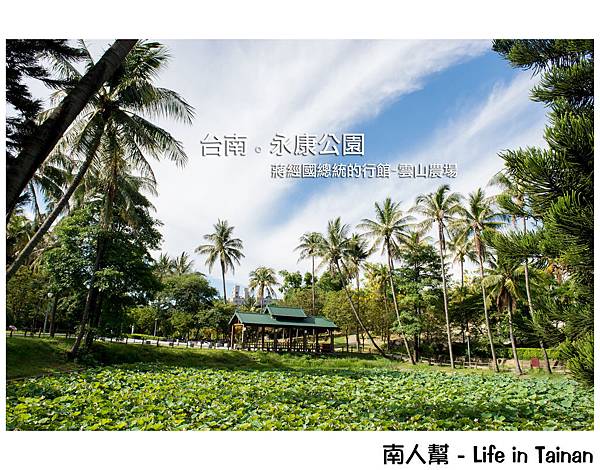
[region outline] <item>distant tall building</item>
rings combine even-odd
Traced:
[[[232,294],[231,301],[234,305],[239,306],[243,305],[245,300],[244,298],[240,296],[240,287],[239,285],[235,285],[232,291]],[[247,295],[247,289],[245,289],[245,295]]]

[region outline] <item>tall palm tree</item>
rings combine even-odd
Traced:
[[[279,284],[277,280],[275,270],[269,267],[259,267],[250,273],[249,282],[250,289],[258,291],[257,295],[260,300],[261,308],[264,308],[264,303],[265,291],[267,295],[275,296],[275,291],[274,287]]]
[[[419,260],[424,249],[432,244],[432,238],[427,236],[425,230],[417,226],[413,226],[407,232],[403,242],[398,248],[395,257],[402,261],[404,265],[412,268],[415,278],[411,279],[418,284],[418,280],[421,278],[420,273],[422,271]],[[418,361],[420,357],[420,333],[416,331],[413,337],[413,346],[415,361]],[[415,318],[421,318],[423,313],[422,308],[421,301],[417,301],[414,306]],[[417,292],[418,297],[420,300],[422,292]],[[408,265],[412,262],[412,265]]]
[[[349,276],[355,278],[356,282],[357,297],[356,304],[356,309],[359,316],[360,316],[360,274],[363,264],[371,254],[373,250],[368,246],[368,242],[360,235],[356,233],[353,233],[348,240],[345,256],[347,260],[347,267],[349,270]],[[357,333],[357,345],[360,345],[359,337]]]
[[[190,259],[189,254],[184,251],[181,255],[173,260],[173,270],[176,275],[181,275],[188,274],[192,272],[193,261]]]
[[[520,282],[524,275],[524,271],[517,261],[503,256],[499,256],[497,261],[490,260],[491,267],[483,281],[484,285],[490,289],[489,297],[495,300],[499,312],[506,311],[508,315],[509,333],[515,366],[515,374],[521,375],[522,371],[517,352],[513,324],[513,314],[516,308],[517,301],[521,296],[521,291]]]
[[[193,109],[176,93],[167,89],[156,87],[153,82],[164,68],[169,58],[168,50],[161,44],[154,42],[137,42],[123,63],[121,73],[103,87],[86,105],[81,116],[64,138],[64,145],[72,145],[73,152],[84,160],[82,168],[87,164],[94,169],[92,177],[99,183],[103,205],[101,212],[100,229],[96,249],[96,255],[89,288],[78,334],[70,353],[73,357],[77,355],[91,316],[97,316],[99,291],[96,282],[97,273],[101,270],[109,243],[115,199],[137,193],[119,189],[128,185],[155,192],[155,179],[148,156],[158,159],[165,157],[182,166],[188,159],[180,142],[163,129],[148,120],[159,116],[171,118],[190,124],[193,117]],[[85,60],[89,67],[93,67],[94,59],[83,42],[82,48],[86,53]],[[76,77],[78,73],[71,65],[65,68],[66,79]],[[55,209],[59,209],[61,202]]]
[[[244,257],[243,251],[243,241],[232,236],[234,226],[230,226],[226,220],[222,221],[219,219],[214,226],[214,233],[204,235],[204,239],[210,243],[200,245],[196,250],[197,253],[207,256],[206,263],[210,272],[216,261],[218,260],[221,267],[223,290],[223,298],[227,302],[225,279],[225,274],[230,268],[233,273],[235,270],[235,264],[240,264],[240,260]]]
[[[63,134],[97,94],[100,89],[110,80],[114,80],[133,47],[137,44],[137,40],[116,40],[97,63],[88,64],[85,75],[77,77],[77,82],[69,91],[60,104],[60,111],[50,116],[37,127],[35,134],[36,138],[31,140],[26,147],[22,149],[17,158],[7,162],[7,192],[6,213],[11,214],[21,193],[26,187],[36,171],[41,166]]]
[[[318,255],[322,258],[322,264],[327,266],[333,271],[338,273],[342,281],[343,288],[352,311],[359,325],[367,334],[371,343],[374,347],[381,355],[386,356],[386,355],[377,344],[369,331],[365,326],[354,304],[348,288],[348,274],[350,270],[346,264],[348,247],[349,241],[348,236],[349,226],[342,223],[339,217],[328,222],[327,231],[323,238],[323,248]]]
[[[449,185],[445,184],[439,187],[436,191],[425,195],[421,195],[417,197],[415,206],[413,210],[417,211],[423,215],[424,219],[420,226],[424,229],[430,229],[435,223],[437,226],[442,280],[444,309],[451,366],[454,369],[454,361],[448,308],[447,279],[446,281],[445,262],[446,236],[448,225],[459,210],[462,197],[460,194],[451,191]]]
[[[479,265],[486,326],[494,368],[498,373],[499,369],[497,362],[492,333],[486,301],[486,287],[484,281],[484,263],[486,252],[486,246],[483,237],[484,232],[494,231],[502,225],[502,214],[495,211],[492,199],[486,197],[483,190],[480,188],[469,194],[468,200],[466,206],[459,208],[460,218],[454,224],[455,228],[461,234],[456,238],[459,240],[465,240],[472,239]]]
[[[452,259],[452,263],[458,263],[460,268],[461,289],[464,289],[464,265],[465,261],[476,261],[477,259],[474,248],[472,239],[462,238],[459,233],[454,233],[449,242],[449,248],[453,256]]]
[[[179,165],[185,165],[187,157],[180,142],[173,138],[168,132],[152,123],[147,119],[158,117],[168,117],[191,125],[194,109],[174,91],[156,86],[152,83],[168,61],[169,55],[165,47],[156,42],[137,42],[122,64],[122,71],[118,76],[103,86],[87,103],[76,120],[63,137],[55,149],[55,154],[68,153],[79,165],[79,169],[52,210],[23,250],[7,271],[7,277],[11,277],[26,259],[68,204],[69,200],[94,162],[105,168],[109,180],[115,181],[119,168],[118,159],[125,160],[144,177],[155,178],[146,156],[157,158],[167,157]],[[55,64],[61,79],[66,83],[76,82],[82,78],[81,73],[71,64],[65,61]],[[62,103],[59,99],[69,91],[65,89],[58,91],[54,97],[56,108],[48,110],[42,117],[51,116],[58,112]],[[86,69],[94,68],[95,62],[85,43],[80,42]],[[115,191],[114,183],[105,188],[107,204],[111,206]]]
[[[523,187],[505,172],[501,171],[496,174],[490,181],[491,185],[499,186],[503,191],[497,197],[498,206],[511,216],[514,228],[517,229],[517,219],[521,218],[522,222],[523,234],[527,235],[527,220],[531,215],[527,208],[527,204]],[[529,263],[527,256],[523,259],[526,291],[528,308],[532,322],[535,322],[535,315],[530,286]],[[539,342],[545,361],[546,371],[551,374],[552,370],[546,348],[543,340],[540,336]]]
[[[323,245],[323,239],[321,234],[317,232],[307,232],[300,237],[300,244],[295,249],[295,251],[300,251],[300,256],[299,261],[304,259],[311,258],[312,268],[311,286],[312,294],[312,315],[316,316],[316,306],[315,283],[315,258],[318,256]]]
[[[389,279],[397,322],[399,327],[401,327],[401,322],[395,286],[393,278],[394,271],[393,258],[393,253],[397,252],[399,244],[402,242],[406,235],[408,224],[412,221],[412,217],[404,215],[400,207],[400,203],[393,202],[388,196],[381,204],[377,202],[375,204],[375,219],[363,219],[358,226],[360,229],[365,230],[365,235],[373,239],[373,249],[377,249],[381,246],[381,253],[386,255],[390,277]],[[415,364],[415,360],[411,351],[405,334],[401,331],[401,335],[409,358],[412,364]]]
[[[159,277],[162,278],[169,275],[173,273],[174,269],[174,260],[165,253],[161,253],[157,261],[156,262],[155,269]]]

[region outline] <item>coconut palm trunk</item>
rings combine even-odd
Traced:
[[[515,363],[515,373],[518,375],[522,375],[522,371],[516,348],[516,343],[514,335],[513,324],[513,300],[509,299],[507,307],[508,312],[509,324],[509,332],[514,361]]]
[[[372,344],[377,351],[384,357],[388,357],[384,351],[378,346],[371,334],[366,328],[355,307],[351,296],[347,286],[345,282],[342,282],[344,291],[353,313],[360,327],[366,332],[369,339]],[[343,278],[342,270],[340,266],[339,261],[336,261],[335,265],[338,271],[339,275]]]
[[[526,292],[528,304],[530,315],[533,322],[534,316],[534,311],[532,302],[529,278],[528,260],[529,259],[525,258],[524,265],[524,272]],[[549,374],[552,374],[552,370],[550,362],[545,345],[543,339],[540,338],[539,342],[544,358],[546,370]],[[524,234],[528,233],[527,232],[527,226],[526,219],[527,218],[523,217],[523,226]]]
[[[499,373],[499,368],[497,363],[495,351],[491,329],[489,315],[486,302],[486,295],[485,286],[483,281],[484,277],[483,256],[481,248],[481,243],[479,238],[479,234],[477,232],[476,237],[476,247],[478,258],[480,271],[482,292],[484,312],[486,326],[492,359],[494,366],[495,371]]]
[[[316,314],[316,307],[315,286],[315,257],[314,255],[310,258],[312,258],[312,276],[311,280],[312,296],[312,313],[314,317]]]
[[[65,132],[90,100],[98,91],[104,83],[112,77],[119,68],[125,58],[136,44],[137,40],[116,40],[97,63],[92,67],[88,71],[62,101],[57,113],[50,117],[38,127],[25,147],[13,161],[7,162],[6,213],[11,214],[21,193]]]
[[[357,292],[356,299],[356,308],[358,316],[360,316],[360,287],[359,274],[357,270],[356,281],[356,286]],[[356,335],[358,350],[360,352],[361,341],[360,338],[360,332],[357,324],[357,330]],[[364,347],[364,335],[363,337],[363,349]]]
[[[88,153],[85,159],[71,183],[69,187],[58,202],[52,211],[40,226],[24,248],[10,266],[6,273],[7,282],[25,262],[43,237],[48,231],[54,222],[67,205],[72,195],[78,187],[90,166],[93,160],[101,140],[98,138],[94,143],[94,149]]]
[[[221,260],[220,263],[221,264],[222,276],[223,294],[224,302],[227,302],[226,291],[225,272],[225,265],[223,260]]]
[[[388,331],[388,324],[387,324],[389,316],[389,308],[386,289],[386,284],[384,283],[381,287],[381,299],[384,305],[384,317],[382,323],[382,335],[381,333],[382,338],[386,337],[386,332]],[[389,334],[387,336],[389,339]]]
[[[452,346],[451,334],[449,317],[447,295],[447,289],[445,267],[444,239],[443,228],[440,222],[438,224],[439,252],[440,256],[442,279],[444,309],[446,325],[447,337],[450,359],[451,368],[455,368]]]
[[[396,294],[395,290],[395,286],[393,280],[393,262],[391,256],[390,250],[389,243],[386,244],[387,257],[389,273],[390,284],[392,293],[393,302],[396,316],[399,327],[401,322]],[[412,353],[407,340],[406,336],[402,331],[401,335],[407,354],[412,365],[415,365],[416,363],[415,359]]]

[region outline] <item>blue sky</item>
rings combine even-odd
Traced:
[[[259,266],[306,271],[310,264],[298,262],[294,249],[302,232],[324,229],[328,220],[337,216],[354,227],[363,217],[370,217],[374,203],[390,196],[408,210],[419,193],[430,192],[442,182],[449,182],[454,190],[467,193],[485,184],[503,165],[497,154],[504,149],[528,145],[541,145],[545,114],[543,107],[529,100],[529,90],[535,82],[530,73],[514,70],[491,50],[491,41],[165,41],[174,56],[160,83],[178,91],[198,110],[193,127],[164,123],[184,144],[191,161],[183,171],[164,161],[156,165],[160,193],[155,202],[158,218],[163,221],[164,250],[173,256],[186,251],[194,256],[196,269],[207,273],[220,290],[220,271],[207,272],[203,259],[192,252],[219,217],[228,220],[244,243],[246,257],[234,273],[227,273],[228,292],[234,284],[247,285],[248,273]],[[363,162],[396,164],[400,162],[457,163],[460,171],[455,180],[274,180],[270,178],[270,164],[282,162],[266,154],[235,158],[200,157],[200,140],[208,133],[222,136],[234,132],[247,136],[250,149],[259,144],[265,148],[276,132],[291,136],[300,133],[365,132],[366,152]],[[290,156],[283,163],[306,163],[305,157]]]
[[[452,66],[445,70],[427,77],[421,88],[413,92],[402,96],[392,102],[376,116],[356,123],[344,131],[351,132],[364,132],[368,150],[362,162],[373,163],[386,162],[396,154],[409,154],[435,133],[436,129],[442,128],[458,114],[465,110],[476,106],[487,98],[495,86],[508,83],[520,73],[510,67],[496,54],[490,50],[471,60]],[[277,207],[281,220],[285,220],[285,213],[303,204],[304,199],[325,186],[339,184],[341,181],[321,180],[307,180],[302,184],[298,184],[286,194],[286,199]],[[425,163],[438,161],[434,156]],[[455,161],[460,161],[461,157],[457,155]]]
[[[530,73],[513,69],[491,50],[491,41],[399,40],[181,40],[164,41],[173,57],[159,79],[160,85],[176,90],[196,109],[196,120],[191,127],[165,120],[160,123],[182,142],[190,160],[183,170],[166,161],[153,163],[160,193],[153,201],[163,225],[163,251],[175,256],[185,251],[192,255],[197,270],[207,273],[215,286],[221,290],[220,271],[208,272],[203,259],[193,252],[218,218],[228,220],[244,243],[246,257],[234,273],[226,274],[228,292],[236,284],[246,286],[249,272],[262,264],[277,269],[308,271],[309,262],[297,263],[297,255],[293,250],[304,231],[323,231],[328,220],[338,216],[353,226],[372,213],[373,203],[390,196],[408,210],[418,194],[433,191],[441,182],[449,182],[454,190],[465,194],[485,184],[503,165],[497,154],[504,149],[543,144],[544,107],[529,100],[529,91],[536,81]],[[273,180],[270,175],[271,163],[307,163],[307,157],[274,157],[267,152],[234,158],[202,157],[200,142],[207,133],[221,136],[235,133],[247,136],[249,150],[260,144],[265,149],[276,132],[289,136],[306,132],[315,134],[351,132],[365,133],[366,156],[352,162],[369,163],[457,163],[459,171],[456,179],[325,180]],[[108,41],[92,41],[91,49],[99,54]]]

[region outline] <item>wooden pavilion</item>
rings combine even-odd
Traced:
[[[303,309],[299,308],[279,307],[270,305],[263,308],[262,313],[253,313],[236,311],[230,321],[231,348],[271,351],[324,352],[334,352],[334,347],[333,331],[338,328],[334,323],[322,317],[311,317],[306,315]],[[320,338],[326,340],[320,342]]]

